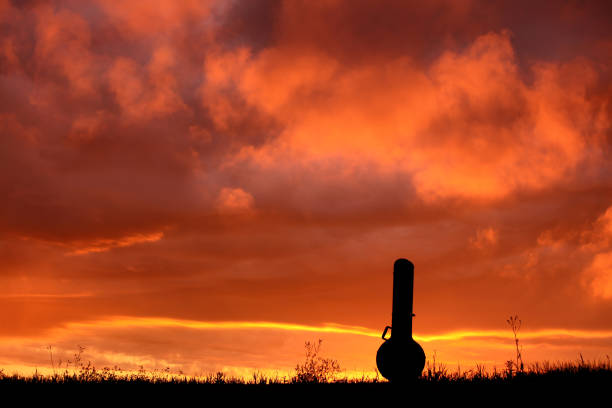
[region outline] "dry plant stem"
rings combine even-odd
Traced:
[[[52,350],[52,346],[50,345],[46,348],[48,348],[50,356],[51,364],[54,375],[56,374],[55,371],[55,367],[53,359]]]
[[[516,372],[523,372],[524,368],[522,357],[521,348],[519,348],[519,342],[517,334],[521,326],[522,322],[517,315],[510,317],[507,321],[511,328],[513,332],[515,342],[516,350]]]

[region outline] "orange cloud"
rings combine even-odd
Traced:
[[[113,20],[115,26],[124,31],[126,36],[133,35],[159,36],[160,33],[171,33],[179,28],[187,20],[201,21],[206,19],[210,14],[213,1],[188,0],[178,3],[171,0],[162,0],[153,5],[143,1],[125,2],[119,0],[103,1],[97,1],[99,7]]]
[[[495,245],[498,240],[498,231],[491,227],[487,227],[489,228],[480,229],[476,231],[476,236],[470,239],[470,244],[476,248],[482,249],[488,246]]]
[[[87,21],[78,14],[65,9],[56,11],[49,7],[42,6],[37,8],[36,39],[35,55],[38,64],[44,69],[51,69],[56,68],[67,79],[70,90],[80,95],[95,93],[96,79],[99,71],[96,66],[100,61],[90,52],[91,40],[91,32]]]
[[[584,272],[585,277],[588,281],[589,287],[594,296],[603,299],[612,299],[612,252],[604,252],[596,255],[591,263]]]
[[[69,254],[76,255],[82,255],[92,253],[104,252],[114,248],[119,248],[126,247],[142,243],[152,242],[156,242],[162,239],[164,235],[162,231],[149,234],[135,234],[115,239],[100,239],[86,244],[86,246],[74,250]]]
[[[159,115],[167,115],[187,108],[176,91],[176,80],[171,70],[174,63],[171,51],[167,48],[160,48],[155,51],[147,68],[147,74],[143,73],[139,66],[133,61],[127,58],[118,58],[109,72],[110,87],[114,92],[119,104],[127,115],[139,119],[144,119]],[[148,81],[143,80],[143,76],[148,77]]]
[[[595,74],[588,64],[578,61],[562,65],[548,64],[533,67],[535,78],[534,84],[527,84],[520,75],[508,32],[486,34],[478,38],[463,53],[445,52],[426,73],[421,73],[406,59],[391,60],[387,64],[344,69],[332,58],[315,54],[293,58],[281,48],[260,53],[252,63],[242,59],[248,68],[236,72],[234,80],[246,102],[274,116],[287,127],[278,143],[262,146],[263,152],[250,152],[259,165],[267,167],[272,163],[282,163],[286,156],[307,164],[326,158],[345,161],[372,162],[384,172],[401,171],[410,175],[418,193],[426,200],[456,196],[471,198],[501,198],[518,189],[544,189],[570,176],[580,163],[596,165],[598,144],[609,123],[587,98],[585,92],[595,82]]]
[[[251,211],[253,209],[254,201],[253,196],[240,188],[232,188],[224,187],[219,194],[217,207],[218,206],[219,212],[228,214],[235,213],[242,213]]]

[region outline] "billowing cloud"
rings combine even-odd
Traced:
[[[498,240],[498,234],[497,230],[492,227],[488,227],[483,229],[478,229],[475,236],[470,239],[470,244],[476,248],[481,249],[486,248],[484,247],[495,245]]]
[[[612,252],[604,252],[596,255],[591,264],[586,269],[585,274],[591,278],[590,287],[593,294],[604,299],[612,299]]]
[[[231,188],[225,187],[220,190],[217,204],[219,211],[223,213],[240,213],[249,212],[252,208],[254,204],[254,199],[252,195],[240,188]]]

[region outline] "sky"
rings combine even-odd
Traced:
[[[163,369],[193,374],[217,372],[248,376],[255,372],[288,374],[304,357],[304,342],[322,340],[322,355],[337,359],[345,373],[372,374],[383,328],[391,323],[392,262],[403,257],[415,263],[414,334],[428,356],[453,368],[482,364],[501,367],[516,355],[508,317],[516,315],[523,321],[518,334],[525,362],[606,358],[612,351],[612,49],[612,8],[608,1],[475,1],[273,0],[244,1],[0,0],[0,255],[0,365],[6,371],[66,367],[83,346],[82,358],[99,367]]]

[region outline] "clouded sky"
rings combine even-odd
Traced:
[[[372,372],[381,329],[391,321],[392,261],[403,256],[415,263],[415,333],[430,358],[435,352],[441,362],[503,364],[513,356],[509,315],[521,317],[525,361],[603,357],[612,350],[612,130],[612,9],[606,1],[313,1],[119,1],[0,1],[0,366],[20,368],[49,365],[48,345],[66,359],[82,344],[95,365],[167,367],[195,372],[219,370],[243,374],[258,370],[290,370],[302,358],[304,341],[324,338],[324,350],[347,370]]]

